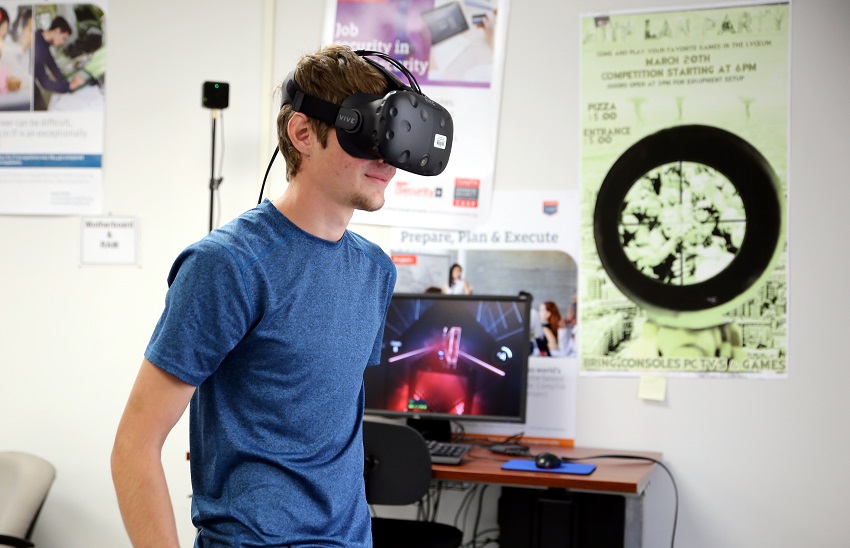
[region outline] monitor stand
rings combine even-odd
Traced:
[[[407,418],[407,424],[419,432],[426,440],[443,441],[451,441],[451,421],[447,419],[415,418]]]

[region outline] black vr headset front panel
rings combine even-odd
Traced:
[[[383,66],[366,56],[379,56],[402,68],[396,60],[375,52],[359,50],[355,52],[382,73],[388,82],[389,90],[385,96],[362,93],[350,95],[338,106],[318,98],[304,94],[295,82],[293,70],[287,77],[283,86],[284,97],[283,104],[291,104],[293,110],[333,125],[341,147],[352,156],[368,159],[379,158],[399,169],[424,176],[431,176],[441,174],[448,164],[453,138],[453,121],[447,110],[420,92],[414,79],[410,81],[416,89],[404,84]]]

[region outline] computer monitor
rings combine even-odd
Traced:
[[[366,368],[364,376],[366,414],[421,419],[464,419],[482,421],[523,422],[525,418],[528,359],[530,348],[530,299],[526,296],[417,294],[395,293],[392,298],[387,315],[380,364]]]

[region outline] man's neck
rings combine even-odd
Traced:
[[[304,231],[319,238],[334,242],[339,241],[343,235],[353,214],[353,209],[342,208],[331,203],[322,196],[310,191],[306,185],[300,185],[294,182],[289,184],[284,194],[272,201],[273,205],[294,224]]]
[[[47,30],[41,31],[41,33],[43,40],[50,46],[53,46],[53,38],[54,36],[53,31]]]

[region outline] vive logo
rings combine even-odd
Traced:
[[[355,129],[358,125],[359,121],[359,117],[356,111],[352,111],[348,110],[350,111],[344,112],[340,111],[337,116],[337,126],[347,130],[351,130]]]

